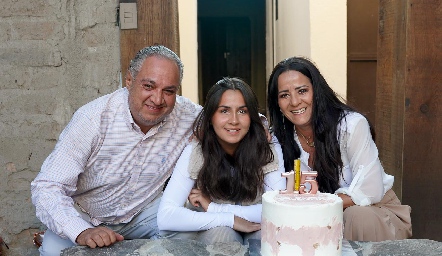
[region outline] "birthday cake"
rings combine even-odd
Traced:
[[[319,192],[315,194],[285,193],[281,193],[278,191],[268,191],[262,197],[261,249],[261,255],[266,256],[305,255],[312,255],[319,256],[324,255],[328,256],[341,255],[342,248],[343,226],[343,208],[342,201],[338,196],[331,194]]]

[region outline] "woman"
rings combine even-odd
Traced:
[[[196,138],[190,145],[185,148],[177,163],[170,180],[165,190],[159,207],[157,221],[162,237],[195,239],[206,243],[237,241],[246,245],[248,239],[260,239],[261,206],[260,202],[262,193],[269,190],[284,190],[286,185],[285,179],[280,175],[284,171],[281,147],[275,141],[269,145],[265,131],[259,116],[257,98],[249,86],[241,80],[236,78],[224,78],[218,82],[209,90],[204,107],[194,123],[194,134]],[[184,206],[189,195],[192,210]]]
[[[270,116],[270,122],[274,132],[281,145],[284,158],[284,165],[286,170],[293,170],[294,159],[301,159],[301,171],[308,170],[318,171],[317,181],[321,192],[335,193],[343,199],[344,213],[344,238],[349,240],[368,241],[378,241],[411,238],[410,206],[402,205],[392,189],[394,177],[385,173],[378,157],[378,151],[374,141],[374,131],[365,117],[341,101],[336,94],[329,86],[315,65],[305,58],[293,57],[282,61],[276,65],[269,79],[268,88],[268,104]]]

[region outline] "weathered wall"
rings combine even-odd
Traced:
[[[70,119],[75,110],[84,104],[97,97],[111,92],[118,88],[120,75],[119,46],[119,30],[115,23],[118,0],[99,0],[95,1],[77,0],[1,0],[0,16],[0,234],[12,249],[6,250],[6,255],[35,255],[36,251],[32,243],[32,233],[44,227],[35,216],[35,211],[30,199],[30,183],[37,174],[44,160],[52,150],[61,131]]]

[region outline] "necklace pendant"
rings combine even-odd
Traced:
[[[300,134],[306,142],[306,144],[310,147],[315,147],[314,142],[314,141],[309,142],[311,141],[309,140],[313,138],[309,137],[307,138],[306,136],[299,132]]]

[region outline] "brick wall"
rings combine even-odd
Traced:
[[[32,233],[44,228],[35,216],[35,211],[30,199],[30,183],[36,176],[44,160],[52,150],[60,133],[70,119],[76,109],[95,98],[113,91],[119,87],[120,71],[119,28],[115,25],[118,0],[98,0],[94,1],[78,0],[3,0],[0,9],[0,234],[11,249],[5,251],[7,255],[38,255],[32,243]]]

